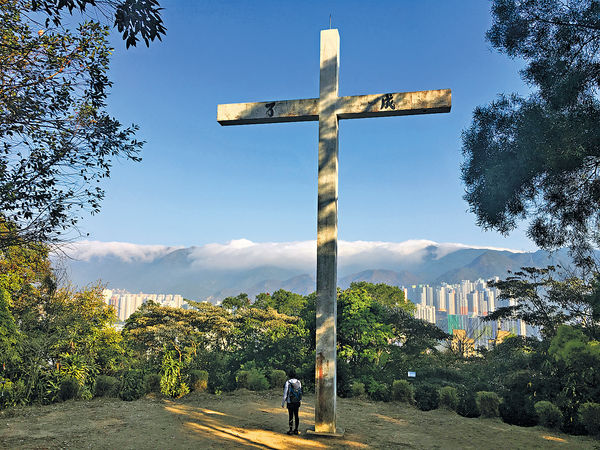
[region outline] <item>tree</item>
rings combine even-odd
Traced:
[[[0,372],[0,376],[4,375],[7,364],[10,367],[18,358],[17,344],[18,345],[20,336],[17,329],[14,318],[9,309],[9,304],[10,304],[8,292],[0,286]]]
[[[8,0],[0,3],[0,68],[0,221],[5,225],[0,232],[0,248],[23,242],[57,242],[60,234],[76,225],[83,209],[98,213],[104,194],[100,181],[109,176],[114,159],[121,157],[138,162],[142,142],[135,138],[137,126],[124,127],[105,111],[108,90],[112,84],[107,75],[111,49],[108,44],[108,28],[95,21],[82,22],[75,31],[62,26],[62,12],[77,10],[85,12],[95,6],[96,17],[106,15],[114,10],[115,26],[122,32],[128,46],[137,44],[138,36],[147,43],[165,33],[157,0],[35,0],[31,2],[22,0]],[[44,25],[33,20],[45,17]]]
[[[246,293],[241,293],[235,297],[228,297],[222,300],[221,307],[235,314],[240,311],[250,306],[250,300]]]
[[[380,283],[376,284],[363,281],[359,282],[353,282],[350,286],[351,289],[364,289],[375,299],[381,304],[392,307],[399,307],[409,312],[413,312],[416,308],[412,302],[408,302],[403,292],[399,287],[388,285],[384,283]]]
[[[568,244],[580,267],[589,267],[592,263],[590,250],[600,242],[600,130],[597,125],[600,120],[600,105],[597,94],[600,83],[600,2],[596,0],[559,1],[515,0],[492,0],[493,25],[485,36],[496,49],[514,58],[523,58],[527,64],[520,74],[535,90],[529,97],[500,95],[495,102],[475,109],[471,126],[463,132],[463,153],[462,178],[466,186],[465,198],[476,216],[478,225],[486,229],[494,229],[506,234],[515,228],[519,220],[530,219],[528,234],[539,247],[551,250]]]
[[[234,352],[234,358],[239,366],[245,363],[254,362],[259,369],[283,369],[291,367],[299,367],[310,353],[310,349],[307,344],[308,331],[301,318],[281,314],[272,309],[245,308],[237,312],[233,317],[234,328],[231,337],[229,350]]]
[[[388,351],[389,342],[394,339],[393,327],[387,320],[383,320],[385,315],[384,306],[378,302],[363,288],[352,288],[339,292],[338,301],[337,339],[339,351],[339,357],[354,366],[378,365],[381,355]]]
[[[232,327],[231,314],[222,308],[206,303],[187,301],[194,309],[185,310],[181,308],[165,307],[151,301],[145,303],[126,320],[123,332],[124,337],[132,349],[137,352],[142,360],[148,359],[150,365],[158,367],[166,351],[176,351],[180,360],[184,353],[196,355],[199,350],[214,351],[226,351]]]
[[[294,316],[300,316],[305,306],[307,301],[305,297],[301,295],[282,289],[280,289],[271,295],[267,293],[262,293],[258,294],[255,301],[252,306],[258,308],[263,309],[274,308],[278,313]]]
[[[600,325],[600,314],[598,302],[598,286],[596,281],[587,282],[577,277],[559,278],[555,267],[551,266],[544,268],[525,267],[505,279],[490,284],[500,290],[499,300],[514,300],[512,305],[500,307],[483,319],[489,321],[507,319],[520,319],[531,325],[540,327],[543,337],[551,338],[555,335],[559,326],[566,324],[581,326],[584,331],[592,338],[597,338]]]
[[[338,292],[338,345],[340,358],[355,366],[369,367],[377,370],[383,366],[387,357],[391,353],[399,351],[404,356],[408,355],[414,356],[428,349],[432,349],[442,340],[449,336],[434,325],[414,318],[410,309],[397,306],[390,306],[382,303],[371,295],[364,287],[358,288],[351,288]]]
[[[108,31],[97,23],[89,22],[80,25],[75,33],[65,30],[50,29],[36,32],[20,10],[17,0],[9,0],[0,4],[2,18],[0,56],[2,85],[0,92],[0,220],[8,224],[8,232],[0,233],[0,245],[4,247],[20,242],[53,242],[59,233],[78,221],[75,209],[87,208],[96,213],[104,193],[99,183],[101,179],[109,176],[112,159],[121,156],[139,162],[138,152],[142,144],[133,137],[137,127],[122,128],[121,124],[104,110],[107,90],[111,85],[107,75],[110,50],[107,39]]]

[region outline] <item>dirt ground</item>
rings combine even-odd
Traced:
[[[346,430],[343,438],[316,437],[305,432],[314,421],[314,396],[305,395],[300,411],[300,436],[287,436],[287,410],[280,407],[280,394],[276,392],[256,393],[242,390],[220,395],[192,394],[180,400],[172,400],[150,397],[133,402],[126,402],[115,399],[97,399],[90,401],[73,401],[41,407],[16,408],[0,412],[0,448],[15,449],[155,449],[255,448],[277,449],[298,448],[306,449],[403,448],[452,449],[507,448],[514,449],[533,448],[600,449],[600,441],[585,437],[572,436],[550,431],[540,427],[526,428],[507,425],[497,419],[465,419],[452,412],[441,410],[425,412],[403,404],[373,402],[355,399],[338,399],[338,426]]]

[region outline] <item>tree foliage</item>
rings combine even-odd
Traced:
[[[564,324],[579,325],[591,337],[597,337],[600,325],[597,300],[598,294],[597,282],[592,280],[587,282],[580,278],[572,276],[564,278],[560,277],[556,267],[550,266],[544,268],[524,267],[505,279],[490,284],[500,290],[499,300],[511,300],[513,304],[498,308],[487,316],[484,320],[520,319],[531,325],[538,326],[545,337],[551,338],[555,335],[559,326]]]
[[[139,40],[138,35],[148,47],[150,42],[158,37],[159,41],[166,32],[160,13],[161,9],[158,0],[123,0],[119,1],[107,0],[31,0],[31,10],[35,12],[42,12],[47,15],[46,28],[51,21],[55,26],[60,26],[63,20],[62,14],[67,10],[71,14],[78,10],[83,13],[93,8],[102,16],[109,20],[111,15],[114,19],[114,24],[126,42],[126,47],[135,46]],[[24,7],[25,3],[21,1],[20,6]]]
[[[472,125],[463,132],[463,155],[462,178],[466,186],[465,197],[480,226],[506,233],[515,228],[521,219],[530,219],[528,234],[541,248],[553,249],[566,245],[570,246],[579,263],[588,266],[591,248],[600,244],[600,131],[597,126],[600,119],[600,105],[597,94],[600,83],[600,3],[596,0],[559,1],[513,0],[492,0],[493,24],[486,36],[496,49],[514,58],[523,58],[527,64],[520,74],[535,90],[530,96],[502,95],[494,102],[474,109]]]
[[[38,31],[20,8],[22,4],[15,0],[0,3],[1,22],[0,53],[1,78],[0,97],[0,217],[4,227],[0,235],[0,246],[13,245],[18,242],[53,242],[62,231],[76,224],[82,210],[88,209],[93,213],[98,212],[104,193],[100,181],[110,175],[111,164],[115,158],[122,157],[138,162],[142,142],[135,139],[136,126],[125,128],[105,111],[108,90],[112,84],[107,75],[111,50],[107,41],[108,30],[95,22],[82,22],[75,31],[62,28],[52,28]]]

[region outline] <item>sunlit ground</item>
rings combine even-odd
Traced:
[[[220,395],[192,394],[178,400],[149,397],[135,402],[124,402],[117,399],[97,399],[90,401],[73,401],[41,407],[20,408],[0,412],[0,449],[56,449],[60,448],[81,449],[203,449],[207,448],[322,449],[402,448],[475,449],[489,448],[518,449],[538,448],[591,449],[600,448],[600,441],[588,437],[572,436],[539,427],[526,428],[507,425],[499,419],[467,419],[449,411],[439,410],[424,412],[405,404],[374,402],[357,399],[338,399],[338,425],[347,431],[342,438],[329,438],[306,434],[306,430],[314,425],[314,396],[305,395],[300,411],[300,435],[287,436],[288,422],[287,410],[281,407],[281,393],[272,391],[258,393],[243,390]]]

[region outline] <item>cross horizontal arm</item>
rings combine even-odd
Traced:
[[[410,92],[338,97],[336,108],[338,119],[348,119],[423,114],[451,112],[451,89]],[[221,125],[235,125],[288,122],[307,121],[319,121],[319,98],[246,103],[224,104],[218,105],[217,120]]]
[[[217,121],[222,125],[235,125],[288,122],[294,121],[318,121],[319,117],[318,113],[319,103],[318,97],[311,99],[287,100],[280,101],[247,103],[225,104],[218,105],[217,116]]]
[[[341,97],[338,101],[337,113],[340,119],[348,119],[407,115],[440,113],[445,113],[450,112],[451,106],[451,89],[444,89],[442,90],[434,90],[410,92],[366,95]]]

